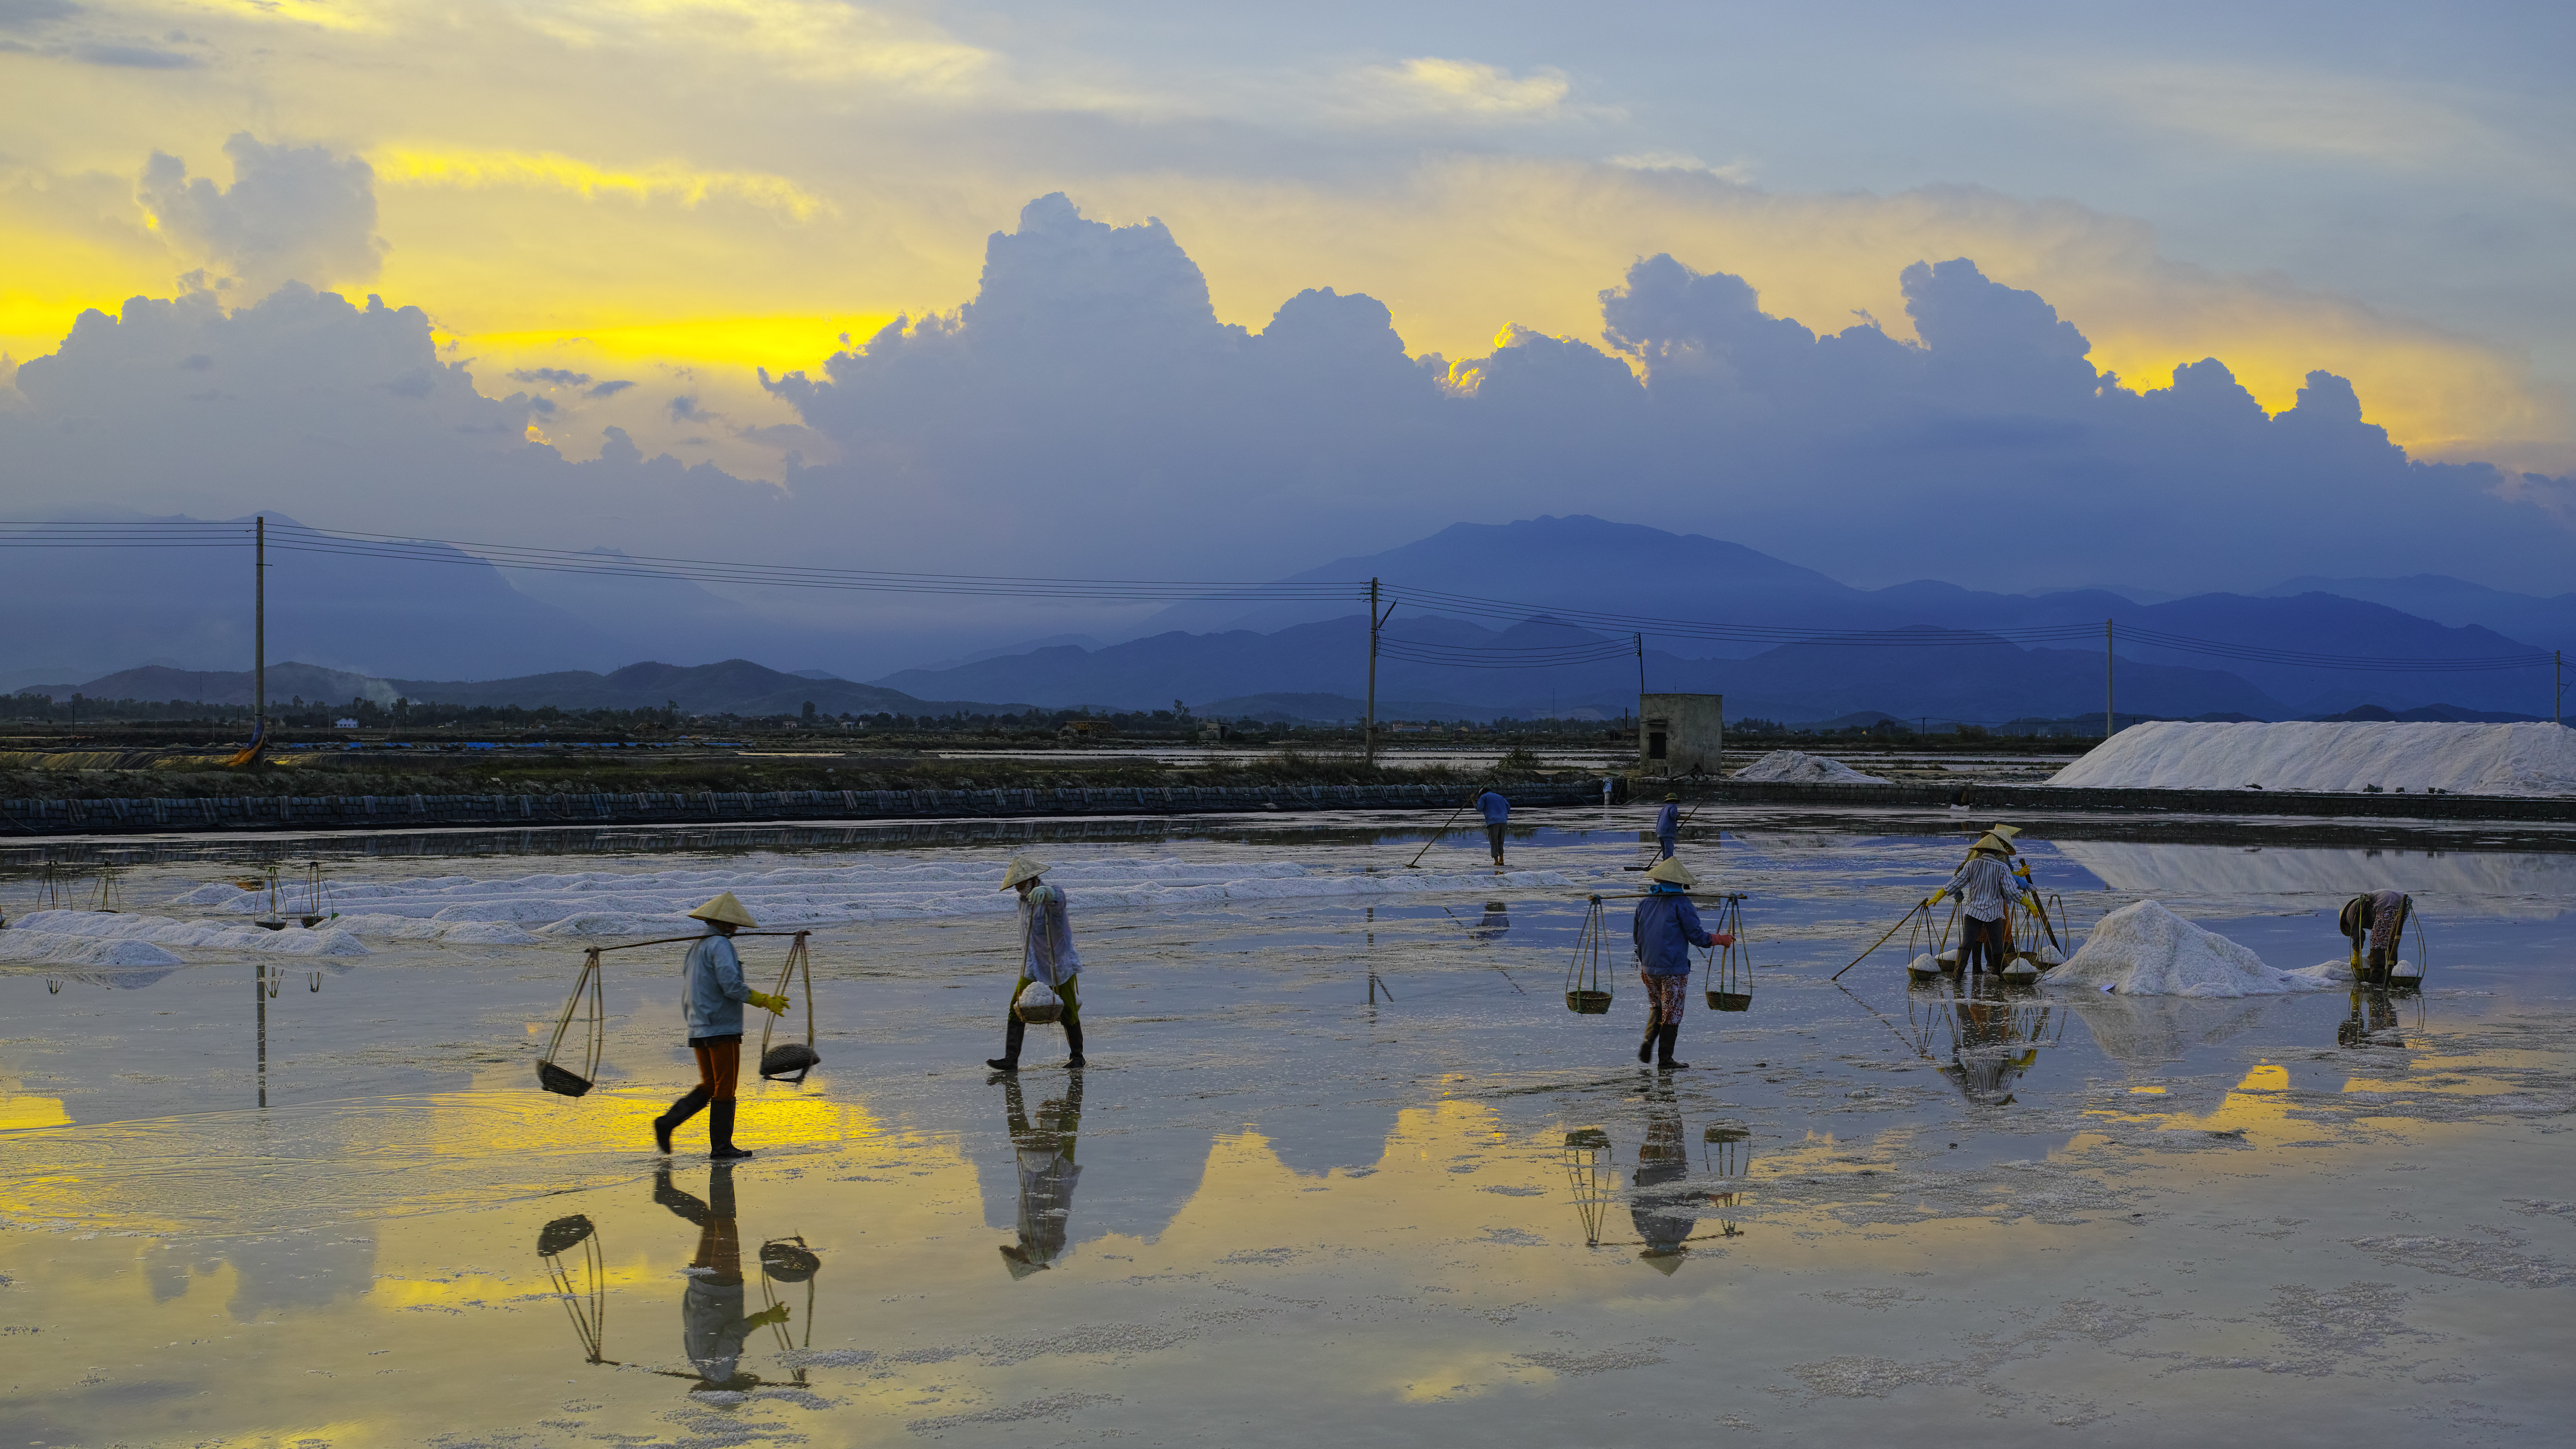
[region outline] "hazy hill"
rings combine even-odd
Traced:
[[[954,700],[928,701],[882,687],[834,679],[809,679],[737,659],[689,668],[648,661],[611,672],[563,671],[483,682],[377,678],[298,663],[272,664],[267,673],[272,712],[299,697],[310,703],[339,705],[360,697],[388,705],[399,697],[426,703],[580,709],[657,709],[675,703],[684,714],[797,714],[808,700],[823,714],[923,714],[1014,712],[1028,707]],[[187,671],[151,666],[104,676],[79,685],[48,686],[41,691],[60,699],[77,692],[96,699],[181,700],[247,706],[254,698],[250,671]]]

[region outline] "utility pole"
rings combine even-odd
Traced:
[[[1375,706],[1377,665],[1380,629],[1391,615],[1394,605],[1390,600],[1382,614],[1378,606],[1381,593],[1380,581],[1373,577],[1369,586],[1369,642],[1366,713],[1364,724],[1364,762],[1373,767],[1375,758]]]
[[[2115,731],[2114,620],[2106,618],[2105,631],[2106,703],[2104,740],[2107,742]]]
[[[2553,650],[2553,697],[2552,724],[2564,723],[2562,719],[2564,690],[2563,665],[2563,650]]]
[[[265,660],[264,637],[265,605],[265,523],[263,514],[255,519],[255,703],[254,740],[261,740],[265,721]]]
[[[1642,697],[1646,690],[1645,669],[1642,646],[1642,633],[1638,633],[1633,636],[1638,664],[1640,705],[1642,709]]]

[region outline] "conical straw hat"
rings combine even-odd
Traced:
[[[1645,873],[1649,880],[1673,884],[1688,888],[1696,883],[1694,875],[1676,858],[1666,858],[1659,861]]]
[[[756,928],[757,923],[733,893],[725,891],[687,914],[693,918],[729,924],[744,928]]]
[[[1023,882],[1042,877],[1050,867],[1048,863],[1042,861],[1033,856],[1026,854],[1013,857],[1009,865],[1001,889],[1008,890]]]

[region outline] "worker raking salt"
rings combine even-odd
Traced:
[[[1928,911],[1945,896],[1956,895],[1965,903],[1958,960],[1963,973],[1972,975],[1987,969],[2000,973],[2009,960],[2012,942],[2008,916],[2013,902],[2028,897],[2037,906],[2035,892],[2003,862],[2014,850],[2010,842],[1994,831],[1981,836],[1952,881],[1921,904]]]
[[[1692,947],[1732,946],[1733,936],[1706,932],[1687,892],[1696,881],[1689,869],[1676,859],[1659,860],[1647,873],[1648,893],[1637,904],[1632,928],[1641,977],[1649,995],[1650,1012],[1637,1060],[1645,1064],[1652,1053],[1660,1070],[1686,1069],[1689,1065],[1673,1058],[1687,999]]]
[[[1080,961],[1071,937],[1064,891],[1042,880],[1049,866],[1025,854],[1010,861],[1002,888],[1019,892],[1023,962],[1007,1015],[1005,1055],[986,1062],[994,1071],[1017,1072],[1029,1020],[1060,1020],[1068,1040],[1068,1067],[1085,1067],[1077,985]]]
[[[1676,793],[1668,793],[1656,820],[1655,831],[1659,847],[1658,859],[1670,859],[1675,856],[1680,822],[1679,804],[1681,797]]]
[[[664,1155],[672,1151],[672,1133],[704,1107],[710,1111],[710,1158],[721,1162],[749,1158],[753,1152],[736,1147],[732,1141],[745,1002],[782,1015],[790,1005],[784,996],[761,993],[747,987],[731,937],[736,930],[757,927],[749,912],[731,892],[724,892],[687,914],[706,923],[705,934],[689,948],[684,964],[682,1002],[690,1046],[700,1073],[700,1083],[653,1123],[657,1145]]]
[[[1498,873],[1506,869],[1505,850],[1506,827],[1510,811],[1509,802],[1499,793],[1488,786],[1475,797],[1473,803],[1484,819],[1493,866]]]

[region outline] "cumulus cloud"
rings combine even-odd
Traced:
[[[222,274],[251,296],[263,296],[289,280],[315,285],[372,280],[379,272],[386,245],[375,233],[377,214],[371,167],[359,157],[335,157],[327,148],[265,144],[246,132],[233,135],[223,146],[233,170],[232,185],[222,188],[206,177],[191,179],[183,159],[155,151],[138,184],[137,197],[156,228],[180,254]]]

